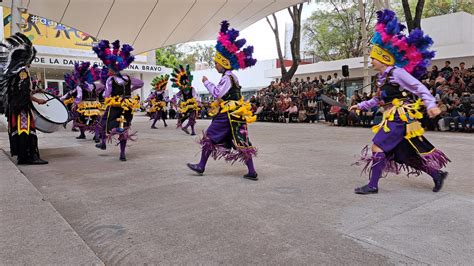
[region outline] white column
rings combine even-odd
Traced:
[[[11,33],[12,35],[17,32],[19,32],[21,31],[20,27],[21,19],[21,14],[19,10],[21,2],[21,0],[12,0],[11,7]]]
[[[0,22],[0,37],[2,40],[5,39],[4,33],[4,29],[3,18]],[[0,15],[1,13],[3,17],[3,7],[0,6]]]

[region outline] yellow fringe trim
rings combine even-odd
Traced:
[[[199,111],[200,109],[198,105],[197,101],[195,98],[191,98],[184,102],[182,102],[180,103],[180,107],[179,112],[181,113],[185,113],[190,110],[192,110]]]
[[[96,101],[81,101],[77,106],[77,112],[81,114],[82,115],[90,117],[91,116],[100,116],[101,114],[101,112],[99,108],[101,108],[101,106],[100,102]]]
[[[425,130],[421,127],[421,123],[415,120],[421,119],[423,116],[419,110],[423,104],[422,100],[420,98],[414,103],[405,104],[402,100],[396,98],[392,100],[392,107],[384,112],[382,120],[379,124],[372,127],[372,132],[377,133],[381,128],[386,132],[390,132],[390,128],[388,126],[388,122],[394,120],[397,113],[402,121],[407,122],[405,139],[422,136]]]
[[[106,107],[105,103],[101,103],[101,106],[99,108],[100,111],[102,111],[102,113],[106,110],[107,106]]]
[[[92,109],[97,108],[97,109],[101,107],[101,106],[100,102],[96,101],[82,101],[77,105],[78,109]]]
[[[123,98],[120,96],[113,96],[105,99],[104,105],[106,106],[115,107],[119,107],[123,109],[125,111],[132,110],[140,108],[140,102],[137,95],[132,98]]]
[[[211,103],[209,112],[207,113],[211,116],[215,116],[219,113],[224,113],[228,112],[230,116],[231,116],[241,121],[245,121],[250,124],[256,121],[256,115],[253,114],[250,102],[249,101],[245,101],[243,97],[238,101],[232,100],[225,101],[221,99],[219,99]]]
[[[71,98],[66,99],[62,102],[66,105],[68,105],[73,103],[74,102],[74,98],[71,97]]]
[[[162,110],[166,107],[166,102],[164,101],[158,101],[154,99],[151,99],[150,104],[151,102],[151,109],[150,107],[149,112],[156,112]]]

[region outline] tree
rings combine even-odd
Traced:
[[[173,45],[162,48],[156,49],[155,53],[156,63],[158,65],[164,66],[170,68],[172,68],[178,65],[180,60],[177,58],[182,55],[178,50],[176,45]]]
[[[287,8],[289,13],[292,20],[293,32],[290,44],[292,59],[292,64],[289,70],[286,69],[283,58],[280,42],[278,28],[278,22],[274,13],[273,16],[274,24],[273,26],[267,16],[267,21],[275,36],[275,38],[282,77],[281,78],[282,81],[290,81],[294,75],[301,61],[300,52],[301,26],[301,15],[303,7],[303,3]]]
[[[279,31],[278,22],[275,14],[273,12],[272,16],[274,21],[274,25],[273,27],[267,16],[266,18],[267,22],[269,25],[274,34],[275,38],[277,51],[279,63],[280,64],[281,72],[282,76],[286,74],[286,68],[283,66],[285,65],[281,47],[279,35]]]
[[[323,60],[328,61],[362,56],[364,46],[368,44],[363,41],[360,14],[357,3],[354,1],[346,3],[342,3],[332,0],[329,2],[332,8],[316,10],[307,20],[304,26],[304,34],[308,37],[308,42],[315,54]],[[366,22],[365,27],[367,32],[369,33],[368,40],[370,40],[375,22],[375,6],[371,3],[365,10]]]
[[[182,56],[182,60],[188,63],[194,67],[195,62],[203,62],[208,63],[209,66],[212,67],[214,66],[214,62],[215,48],[213,45],[205,44],[200,44],[198,43],[193,45],[189,45],[185,44],[179,47],[180,51],[184,53],[184,56]]]
[[[199,44],[190,45],[186,44],[178,44],[176,45],[172,45],[162,48],[156,49],[156,62],[158,65],[162,65],[166,67],[172,68],[178,65],[185,65],[189,64],[192,70],[194,70],[195,64],[197,62],[207,62],[212,68],[214,64],[213,57],[215,53],[215,49],[213,45]]]
[[[425,3],[422,14],[422,18],[426,18],[448,14],[463,11],[474,15],[474,6],[470,0],[425,0]],[[394,4],[393,7],[394,10],[402,21],[405,21],[405,16],[402,4]],[[409,6],[413,6],[417,5],[417,0],[409,0],[408,2]],[[411,15],[414,16],[414,10],[411,10]]]
[[[415,11],[414,18],[413,18],[411,9],[410,8],[409,0],[402,0],[402,5],[408,30],[410,33],[413,29],[417,28],[421,29],[421,20],[423,12],[423,8],[425,3],[425,0],[417,0]]]
[[[443,15],[451,13],[459,12],[463,11],[474,15],[474,6],[471,0],[427,0],[426,6],[423,11],[423,18],[427,18],[429,17]]]

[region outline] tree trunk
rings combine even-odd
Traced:
[[[413,22],[413,28],[417,28],[421,29],[421,19],[424,5],[425,1],[426,0],[418,0],[418,2],[416,8],[415,14],[415,18]]]
[[[421,19],[423,11],[425,0],[418,0],[417,3],[415,12],[415,16],[414,18],[412,17],[410,8],[409,4],[409,0],[402,0],[402,3],[406,21],[408,30],[410,33],[413,29],[417,28],[421,29]]]
[[[288,8],[288,10],[293,23],[293,31],[292,38],[290,42],[291,51],[292,57],[292,64],[290,68],[286,74],[282,75],[281,81],[290,81],[296,72],[299,65],[301,61],[300,54],[300,49],[301,27],[301,15],[303,7],[303,4],[299,4]]]
[[[284,60],[281,47],[279,36],[278,22],[276,17],[275,14],[272,14],[275,26],[273,26],[267,16],[266,19],[275,36],[276,46],[278,55],[278,59],[280,64],[281,73],[282,77],[287,73],[286,66],[285,68]]]
[[[402,0],[402,3],[404,12],[407,25],[408,29],[408,30],[410,33],[414,26],[410,8],[408,1],[409,0]]]

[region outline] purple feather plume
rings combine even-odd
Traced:
[[[229,22],[225,20],[221,22],[221,27],[220,32],[227,32],[227,31],[229,27]]]

